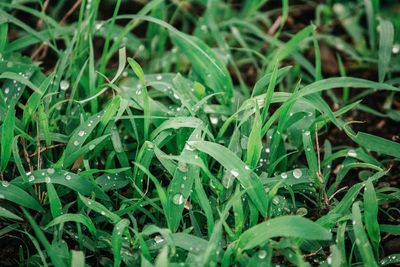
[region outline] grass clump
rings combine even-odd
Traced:
[[[86,0],[73,3],[66,1],[3,1],[0,5],[0,154],[0,218],[0,253],[2,266],[280,266],[371,266],[399,264],[400,258],[398,215],[399,201],[398,181],[400,152],[398,140],[399,104],[399,20],[395,13],[396,4],[381,4],[377,1],[300,1],[294,4],[283,1],[121,1]]]

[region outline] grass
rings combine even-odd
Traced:
[[[0,177],[0,253],[2,266],[334,266],[393,266],[400,263],[400,246],[390,249],[389,242],[399,242],[399,198],[400,147],[398,131],[389,131],[399,123],[400,20],[394,5],[373,0],[357,1],[267,1],[263,0],[229,1],[96,1],[38,1],[4,1],[0,3]],[[335,73],[326,72],[329,64],[338,66]]]

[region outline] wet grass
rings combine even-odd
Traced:
[[[39,1],[3,1],[0,5],[0,176],[1,265],[6,266],[329,266],[379,266],[400,263],[399,241],[399,172],[400,146],[398,133],[385,131],[385,127],[395,130],[400,120],[399,85],[400,51],[398,6],[372,1],[301,1],[290,4],[286,1],[160,1],[139,2],[91,0],[73,3],[64,0],[54,3]],[[361,122],[356,119],[361,116],[371,119]],[[378,94],[382,102],[373,101]]]

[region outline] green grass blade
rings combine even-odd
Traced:
[[[264,244],[269,239],[276,237],[289,237],[298,238],[306,240],[331,240],[332,234],[326,229],[308,219],[297,216],[283,216],[274,218],[259,224],[245,231],[239,238],[237,244],[237,250],[242,251],[247,250]]]
[[[367,236],[364,230],[364,226],[362,222],[362,216],[361,211],[359,206],[359,202],[357,202],[353,204],[352,209],[353,229],[354,233],[356,239],[355,240],[356,245],[361,256],[361,258],[365,266],[378,266],[375,260],[373,251]]]
[[[53,226],[66,223],[69,222],[74,222],[79,223],[85,225],[92,235],[96,236],[97,229],[96,228],[91,219],[85,215],[81,214],[77,214],[67,213],[69,214],[65,214],[61,215],[54,219],[46,225],[45,229],[47,229]]]
[[[380,232],[378,220],[378,203],[376,193],[372,181],[368,180],[366,183],[364,193],[364,211],[365,223],[368,235],[370,239],[375,252],[377,253],[379,250],[380,236]]]
[[[56,253],[43,232],[29,213],[24,209],[23,208],[23,212],[24,214],[26,219],[27,219],[34,231],[36,236],[42,244],[51,260],[55,267],[65,267],[66,265],[61,259],[57,253]]]
[[[12,150],[12,146],[14,135],[15,116],[15,112],[14,108],[10,108],[7,113],[4,120],[3,124],[1,126],[1,141],[0,146],[1,144],[0,163],[0,173],[4,171],[10,159]]]
[[[379,82],[384,82],[385,78],[387,72],[391,57],[394,37],[394,29],[393,25],[390,21],[386,20],[382,20],[379,26],[380,37],[379,42],[379,53],[378,70]]]
[[[9,201],[13,202],[23,207],[29,208],[40,212],[44,212],[44,210],[38,201],[30,195],[27,192],[15,185],[6,181],[3,181],[0,186],[0,195],[1,199],[5,199]]]
[[[115,225],[112,234],[112,249],[114,256],[114,267],[119,267],[121,264],[121,250],[123,237],[124,233],[129,225],[129,220],[125,219],[122,219]]]

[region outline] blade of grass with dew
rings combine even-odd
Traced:
[[[105,141],[111,136],[107,134],[97,138],[89,142],[81,147],[75,151],[66,156],[63,163],[65,167],[71,165],[82,156],[87,154],[95,149],[98,150],[103,146],[105,145]]]
[[[121,219],[119,216],[112,212],[103,205],[100,203],[92,199],[87,198],[79,194],[79,198],[85,206],[94,211],[109,219],[114,224],[120,221]]]
[[[139,79],[140,81],[140,87],[142,87],[137,90],[143,91],[142,96],[143,94],[143,101],[144,121],[144,138],[145,140],[149,140],[150,119],[150,110],[149,97],[146,84],[145,76],[143,71],[140,65],[132,58],[128,58],[128,62],[134,72]]]
[[[310,131],[305,131],[303,134],[303,146],[305,153],[308,165],[311,173],[315,178],[318,174],[319,170],[318,169],[318,162],[317,157],[313,143],[311,133]]]
[[[114,267],[119,267],[121,264],[121,254],[122,240],[124,233],[127,229],[130,223],[128,219],[122,219],[115,225],[112,234],[112,239],[111,241],[112,245],[112,249],[114,257]]]
[[[86,178],[74,173],[50,168],[51,169],[46,169],[34,171],[29,175],[29,179],[30,183],[35,184],[46,183],[50,182],[54,184],[59,184],[71,189],[81,194],[85,195],[89,195],[93,192],[96,193],[97,197],[107,200],[108,196],[104,192],[98,188],[90,181]],[[14,184],[24,188],[22,177],[16,177],[10,184],[10,186]]]
[[[64,224],[68,222],[74,222],[79,223],[85,226],[86,226],[90,233],[94,236],[96,236],[97,230],[91,219],[89,217],[82,214],[77,214],[69,213],[67,214],[63,214],[54,219],[48,223],[45,227],[45,229],[61,224]]]
[[[266,197],[261,183],[256,175],[252,172],[248,166],[244,163],[231,151],[225,147],[218,144],[206,141],[193,141],[188,144],[203,152],[208,154],[219,162],[238,179],[252,200],[259,210],[261,214],[266,215],[267,211],[267,205],[268,201]]]
[[[188,58],[192,64],[195,71],[202,79],[206,85],[216,93],[223,92],[226,94],[222,98],[219,96],[216,97],[223,103],[227,103],[233,93],[233,87],[231,79],[225,66],[210,48],[202,41],[196,37],[187,35],[181,32],[173,31],[170,30],[170,34],[172,41]]]
[[[64,154],[67,157],[75,151],[82,147],[83,144],[101,120],[103,116],[104,112],[103,111],[99,113],[91,116],[78,127],[75,129],[71,136],[65,149]]]
[[[246,162],[249,167],[253,169],[254,168],[255,168],[259,160],[261,154],[262,146],[262,138],[261,134],[262,124],[261,117],[257,103],[255,103],[255,115],[250,134],[248,139],[247,150]]]
[[[366,266],[378,266],[375,260],[373,251],[367,236],[364,230],[364,226],[362,222],[362,216],[361,211],[359,206],[359,202],[355,202],[352,207],[352,211],[353,229],[355,237],[355,242],[363,262]]]

